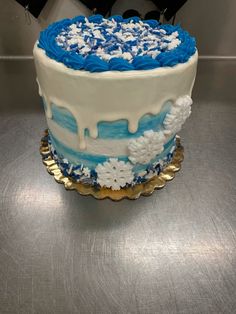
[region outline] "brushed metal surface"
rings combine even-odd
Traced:
[[[37,92],[33,62],[29,60],[0,62],[1,101],[0,106],[0,238],[0,313],[119,313],[187,313],[236,313],[236,170],[236,96],[235,87],[236,61],[200,61],[194,96],[193,114],[181,133],[183,143],[185,147],[185,159],[181,172],[166,187],[147,198],[143,197],[136,201],[124,201],[117,203],[109,201],[97,201],[90,197],[82,197],[76,193],[67,191],[46,173],[39,154],[39,141],[46,124],[43,112]]]

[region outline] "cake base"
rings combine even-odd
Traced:
[[[108,198],[114,201],[118,201],[125,198],[133,200],[138,198],[142,195],[147,196],[151,195],[154,191],[162,188],[165,186],[166,182],[172,180],[175,176],[175,172],[179,171],[181,167],[181,163],[184,158],[184,150],[180,142],[180,138],[178,135],[176,138],[176,149],[173,155],[172,161],[164,168],[160,174],[154,177],[147,182],[138,184],[132,187],[126,188],[122,188],[121,190],[115,191],[109,188],[103,188],[99,189],[93,186],[75,182],[69,177],[64,176],[61,171],[54,159],[50,151],[49,145],[47,140],[48,130],[45,130],[44,136],[41,141],[40,148],[40,153],[41,153],[43,162],[46,167],[49,174],[53,175],[56,182],[63,184],[67,190],[76,190],[79,194],[87,196],[90,195],[98,199],[103,199]]]

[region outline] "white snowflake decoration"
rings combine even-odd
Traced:
[[[153,130],[149,130],[144,132],[144,135],[136,139],[132,139],[129,143],[128,145],[128,149],[130,154],[129,156],[129,160],[134,164],[138,163],[142,164],[146,164],[157,155],[161,153],[164,149],[164,145],[165,137],[164,138],[163,132],[154,132]]]
[[[170,112],[168,113],[167,114],[163,123],[165,130],[164,129],[164,134],[168,136],[171,134],[174,134],[180,131],[187,118],[191,115],[191,110],[192,100],[190,96],[186,95],[187,96],[179,97],[176,101],[172,106]]]
[[[110,158],[110,159],[102,164],[98,164],[95,170],[96,170],[97,174],[97,181],[102,187],[104,186],[113,190],[119,190],[127,184],[133,183],[132,182],[134,178],[134,175],[132,171],[132,166],[129,162],[125,163],[124,161],[120,161],[116,158]]]

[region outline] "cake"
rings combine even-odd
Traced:
[[[49,132],[50,152],[64,176],[74,181],[100,189],[121,190],[147,182],[160,173],[171,161],[176,148],[176,136],[191,113],[192,100],[191,95],[196,73],[198,55],[194,38],[179,26],[160,24],[154,20],[141,20],[137,17],[124,19],[120,16],[113,16],[107,19],[99,15],[95,15],[88,18],[81,16],[56,22],[41,32],[40,36],[34,47],[34,54],[39,92],[43,100]]]

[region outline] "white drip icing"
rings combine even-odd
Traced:
[[[85,132],[88,128],[91,138],[97,138],[98,134],[98,123],[102,121],[110,122],[122,119],[127,119],[129,131],[134,134],[137,131],[140,118],[147,113],[154,114],[158,114],[166,101],[176,101],[177,98],[183,95],[191,95],[191,93],[196,73],[197,57],[197,52],[186,63],[177,65],[173,67],[159,68],[151,70],[130,71],[124,72],[113,71],[98,73],[92,73],[85,71],[80,71],[69,69],[64,65],[49,58],[42,49],[38,48],[36,43],[34,50],[34,54],[40,93],[44,99],[46,107],[46,115],[50,120],[52,117],[52,104],[62,107],[71,112],[75,119],[78,127],[79,148],[82,150],[86,149]]]

